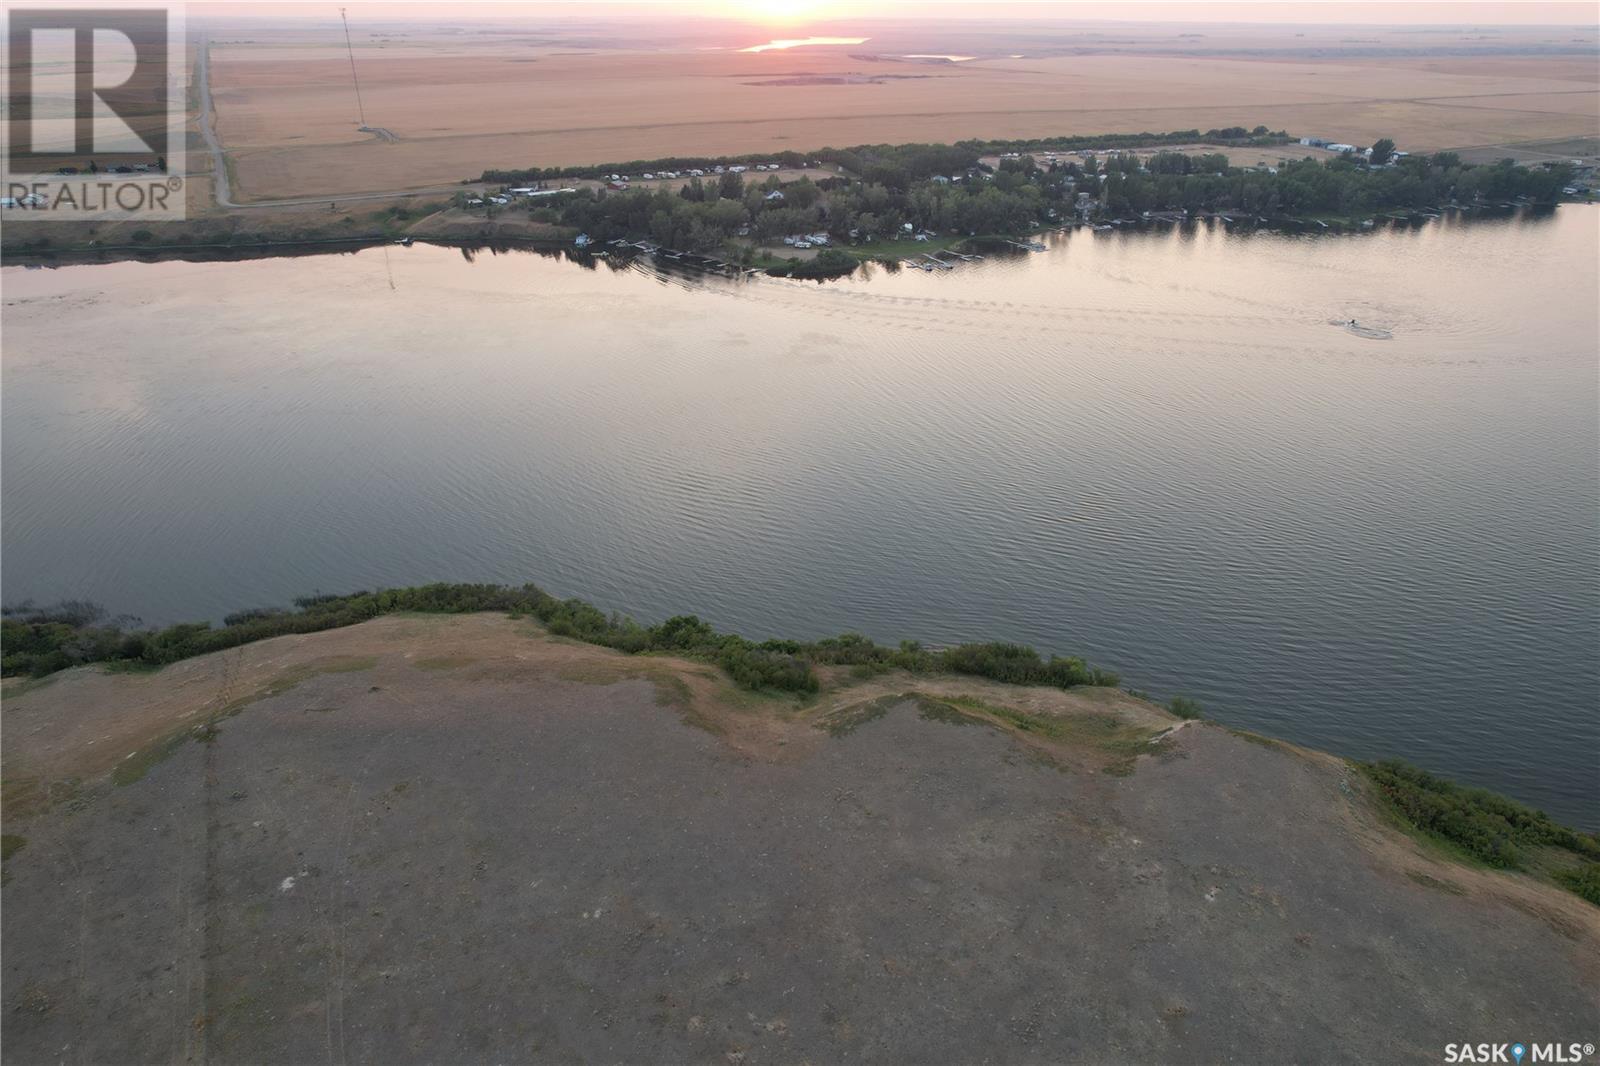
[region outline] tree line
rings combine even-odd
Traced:
[[[819,689],[815,665],[845,665],[879,669],[901,668],[917,673],[955,672],[1011,683],[1064,687],[1119,684],[1118,676],[1074,658],[1043,656],[1028,646],[1003,643],[972,643],[934,651],[910,641],[891,648],[854,633],[813,641],[773,640],[754,642],[735,634],[720,633],[695,615],[676,616],[656,625],[646,625],[575,598],[559,599],[533,585],[441,584],[298,598],[292,608],[251,609],[228,615],[219,628],[202,621],[152,629],[126,618],[108,619],[97,605],[78,601],[40,607],[28,603],[6,608],[0,620],[0,657],[5,675],[43,676],[74,666],[97,662],[128,667],[154,667],[272,637],[340,628],[396,612],[461,613],[490,611],[537,619],[551,633],[629,653],[666,652],[717,664],[739,685],[751,689],[806,693]]]
[[[1283,131],[1271,132],[1263,125],[1250,130],[1239,126],[1201,131],[1194,129],[1161,133],[1102,134],[1023,139],[967,139],[951,145],[922,143],[862,145],[840,149],[828,147],[804,153],[792,150],[729,156],[679,156],[588,165],[486,169],[477,179],[463,179],[463,183],[515,184],[568,179],[603,179],[612,174],[640,175],[666,170],[684,172],[691,170],[775,162],[795,170],[814,162],[836,166],[849,173],[865,177],[871,167],[902,168],[911,179],[974,165],[980,156],[1013,152],[1080,151],[1086,149],[1129,149],[1200,142],[1239,146],[1287,143],[1291,138]]]
[[[1276,221],[1324,217],[1351,221],[1375,214],[1422,209],[1450,203],[1556,202],[1572,176],[1568,165],[1528,168],[1506,161],[1485,165],[1465,164],[1453,153],[1403,157],[1392,165],[1372,166],[1350,156],[1286,161],[1274,169],[1233,167],[1224,152],[1081,155],[1042,161],[1032,154],[1003,158],[993,167],[980,162],[979,149],[968,142],[958,146],[908,145],[850,150],[850,173],[782,183],[776,174],[734,173],[691,178],[679,188],[583,189],[556,202],[530,201],[526,207],[535,219],[584,231],[595,240],[647,240],[668,248],[718,256],[733,262],[751,261],[755,244],[821,232],[833,247],[874,244],[926,231],[948,236],[1017,236],[1077,217],[1089,220],[1140,218],[1147,212],[1229,212]],[[847,271],[852,264],[839,259],[821,274]],[[1380,141],[1381,155],[1393,151]]]

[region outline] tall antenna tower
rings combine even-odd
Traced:
[[[352,77],[358,106],[358,113],[363,130],[367,125],[364,114],[364,106],[362,102],[356,67],[345,8],[341,7],[340,12],[345,34],[352,73]]]

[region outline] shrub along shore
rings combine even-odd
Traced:
[[[357,624],[382,615],[404,612],[459,613],[498,611],[537,619],[549,632],[630,653],[662,652],[716,663],[744,688],[809,694],[820,688],[814,665],[841,665],[903,669],[916,673],[954,672],[1010,683],[1062,687],[1119,685],[1119,677],[1076,658],[1044,657],[1030,647],[999,642],[964,644],[934,651],[910,641],[890,649],[854,632],[813,641],[773,640],[754,642],[735,634],[720,633],[694,615],[675,616],[650,627],[575,598],[558,599],[534,585],[440,584],[299,598],[292,609],[254,609],[227,615],[221,628],[205,623],[180,623],[161,629],[141,628],[132,620],[106,620],[97,605],[73,601],[42,608],[27,604],[5,608],[0,625],[0,659],[4,675],[44,676],[64,668],[98,662],[121,668],[153,667],[281,635],[308,633]]]
[[[820,689],[817,666],[846,665],[872,673],[900,669],[916,674],[952,673],[1012,684],[1060,687],[1119,685],[1119,676],[1073,657],[1043,656],[1029,646],[997,642],[969,643],[934,650],[908,640],[890,648],[854,632],[811,641],[769,640],[758,642],[717,630],[694,615],[680,615],[649,626],[575,598],[559,599],[534,585],[440,584],[299,598],[292,608],[252,609],[226,616],[222,626],[188,622],[154,630],[129,619],[109,619],[93,604],[72,601],[41,608],[28,604],[5,608],[0,623],[0,658],[5,676],[43,677],[70,667],[99,663],[111,669],[154,669],[180,660],[282,635],[310,633],[357,624],[386,614],[498,612],[535,619],[551,633],[632,654],[665,653],[717,664],[742,688],[804,697]],[[1359,764],[1385,808],[1405,828],[1462,860],[1504,870],[1522,870],[1552,880],[1600,906],[1600,837],[1560,825],[1541,812],[1491,792],[1457,785],[1399,761]],[[1170,708],[1180,719],[1200,716],[1200,706],[1180,696]]]

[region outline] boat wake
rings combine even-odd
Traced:
[[[1392,339],[1393,334],[1390,330],[1358,324],[1355,320],[1334,319],[1329,320],[1329,324],[1337,326],[1354,335],[1369,339],[1380,340]]]

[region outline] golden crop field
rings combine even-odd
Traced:
[[[210,42],[211,79],[219,133],[230,157],[240,200],[335,195],[445,185],[496,167],[623,161],[676,155],[741,153],[869,143],[1152,131],[1262,124],[1300,134],[1364,144],[1386,135],[1411,152],[1590,136],[1600,130],[1600,67],[1586,56],[1556,55],[1263,57],[1257,41],[1239,55],[1077,54],[982,58],[961,62],[906,61],[847,46],[755,53],[681,46],[648,51],[563,47],[510,35],[423,34],[358,38],[356,49],[367,121],[396,139],[360,133],[343,36],[302,31]]]

